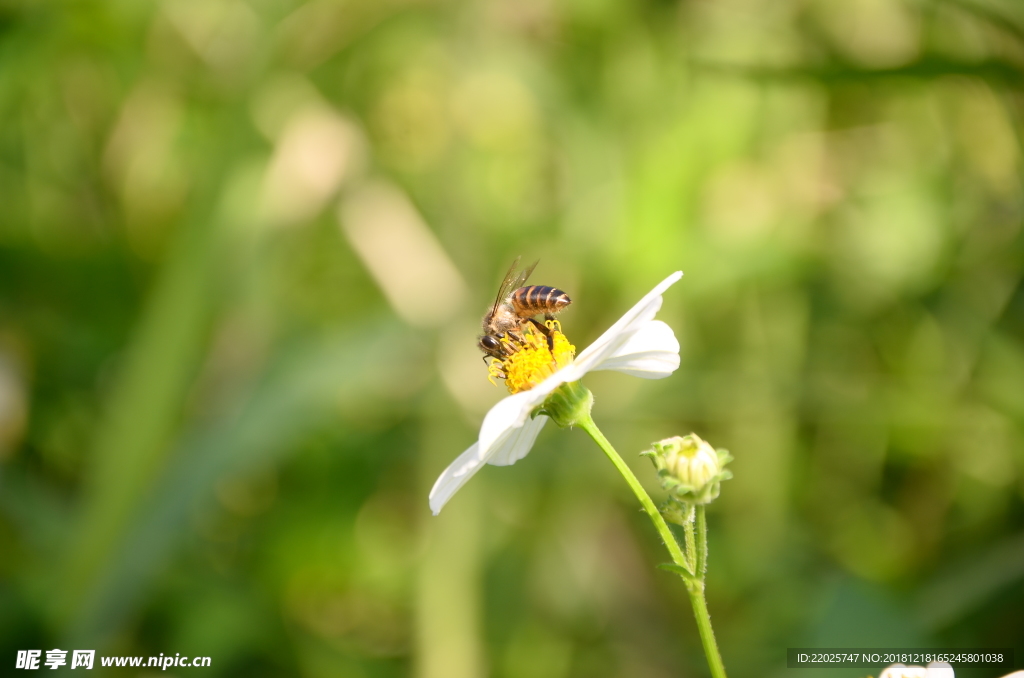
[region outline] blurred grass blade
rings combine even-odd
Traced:
[[[184,226],[153,291],[136,334],[120,365],[117,382],[105,408],[105,420],[99,427],[93,445],[91,467],[86,478],[82,513],[66,566],[58,616],[64,618],[74,612],[91,582],[106,568],[112,548],[163,465],[169,439],[175,427],[187,392],[202,358],[216,294],[211,293],[210,263],[217,229],[206,219],[198,218]]]
[[[332,336],[319,345],[297,345],[283,351],[235,417],[223,419],[211,427],[190,432],[177,445],[167,471],[118,544],[101,576],[97,578],[74,622],[70,635],[76,642],[99,643],[115,630],[141,597],[150,578],[166,560],[187,525],[190,513],[197,504],[212,497],[215,484],[227,474],[273,461],[289,453],[299,438],[336,417],[339,405],[379,389],[382,380],[411,373],[416,343],[397,326],[372,324],[357,333]],[[394,370],[395,356],[401,356],[408,370]]]
[[[923,590],[919,599],[918,615],[924,624],[933,629],[939,630],[961,619],[989,602],[999,593],[1024,580],[1024,533],[1019,533],[1015,536],[1004,540],[982,554],[972,552],[968,562],[962,564],[946,575],[939,578]]]

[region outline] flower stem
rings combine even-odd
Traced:
[[[704,585],[707,563],[707,527],[705,509],[705,505],[696,505],[695,510],[696,533],[695,538],[696,551],[694,557],[698,584],[687,586],[705,653],[713,677],[718,678],[725,678],[726,674],[712,627],[704,593]]]
[[[701,579],[698,585],[687,587],[690,597],[705,653],[711,673],[714,678],[726,678],[724,666],[718,650],[708,611],[704,594],[704,583]]]
[[[624,478],[637,497],[659,533],[669,552],[675,564],[693,572],[688,561],[670,530],[662,515],[636,477],[593,421],[589,414],[576,420],[576,424],[586,431],[603,451]]]
[[[716,643],[704,594],[704,574],[706,563],[706,520],[703,506],[697,506],[695,520],[685,525],[688,554],[684,554],[660,512],[636,477],[587,413],[574,422],[589,434],[624,478],[644,508],[665,544],[675,564],[690,572],[693,576],[682,576],[689,594],[702,643],[713,678],[727,678],[723,663]]]

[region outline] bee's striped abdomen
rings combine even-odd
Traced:
[[[533,285],[517,289],[512,296],[512,303],[517,315],[525,318],[540,314],[553,314],[562,310],[572,302],[564,291],[553,287],[540,285]]]

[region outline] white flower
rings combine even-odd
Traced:
[[[950,664],[943,662],[930,662],[927,667],[915,666],[907,666],[900,664],[893,664],[882,671],[880,678],[954,678],[954,671]]]
[[[530,419],[530,415],[560,384],[578,381],[590,371],[613,370],[648,379],[660,379],[668,376],[679,367],[679,344],[671,328],[653,317],[662,306],[662,293],[682,277],[682,272],[675,272],[655,287],[572,362],[532,388],[506,397],[495,405],[484,418],[477,442],[459,456],[438,478],[429,495],[430,507],[435,516],[460,487],[486,463],[501,466],[513,464],[528,453],[548,418],[542,414]]]

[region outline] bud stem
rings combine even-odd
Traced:
[[[704,571],[699,568],[697,556],[697,543],[694,526],[695,524],[695,516],[691,512],[691,518],[685,522],[684,526],[685,546],[686,553],[691,571],[703,582]]]
[[[703,581],[707,567],[707,528],[705,506],[699,504],[696,508],[696,527],[697,531],[696,548],[696,569],[698,577]]]
[[[713,678],[727,678],[714,635],[704,595],[704,576],[706,565],[706,519],[703,505],[697,505],[695,519],[686,523],[685,528],[688,557],[683,552],[660,512],[631,470],[593,421],[588,409],[586,414],[577,418],[575,424],[587,432],[616,468],[636,495],[664,542],[675,564],[684,569],[693,576],[680,575],[687,587],[702,643]]]

